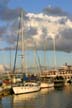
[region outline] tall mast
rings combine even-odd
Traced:
[[[56,51],[55,53],[56,49],[55,42],[55,38],[53,38],[53,43],[54,55],[54,68],[56,71],[56,64],[57,66],[56,61]]]
[[[10,72],[11,70],[11,60],[12,62],[11,57],[11,47],[10,50]]]
[[[14,65],[13,70],[13,74],[15,71],[16,66],[17,54],[18,47],[19,39],[20,35],[21,37],[21,68],[23,73],[24,71],[24,65],[23,67],[24,63],[24,52],[23,54],[24,50],[24,46],[23,42],[24,44],[23,39],[24,41],[23,36],[23,12],[21,10],[21,13],[19,21],[19,30],[17,38],[17,42],[15,55]]]
[[[18,50],[19,35],[20,33],[18,32],[18,36],[17,37],[16,51],[15,51],[14,66],[13,66],[13,73],[15,72],[15,69],[16,69],[17,51]],[[19,21],[19,29],[20,29],[20,21]],[[21,19],[20,19],[21,20]]]
[[[35,71],[37,71],[36,68],[37,70],[37,66],[36,55],[36,47],[34,50],[34,65]]]
[[[45,41],[44,48],[44,63],[45,69],[46,71],[47,61],[46,58],[47,60],[46,53],[47,52],[46,49],[47,41]]]
[[[21,11],[21,61],[22,73],[24,73],[24,37],[23,24],[23,11]]]

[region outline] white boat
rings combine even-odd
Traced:
[[[40,84],[41,88],[48,88],[48,83],[44,82],[41,82],[41,86]]]
[[[49,88],[54,87],[54,83],[42,82],[41,81],[41,86],[40,84],[41,88]]]
[[[14,94],[22,94],[29,93],[36,92],[40,90],[40,85],[36,82],[37,83],[33,82],[24,82],[26,83],[22,83],[16,84],[16,85],[12,87]]]
[[[50,88],[54,87],[54,83],[52,79],[45,77],[41,77],[40,79],[41,85],[40,83],[41,88]]]
[[[36,92],[40,90],[40,86],[38,82],[37,84],[36,80],[35,82],[30,82],[32,81],[26,82],[27,81],[18,83],[16,81],[16,83],[12,85],[12,89],[15,95],[16,94],[23,94],[21,93],[25,94],[23,93],[29,93]],[[20,25],[22,27],[20,28],[18,29],[21,29],[21,38],[23,39],[21,39],[22,43],[21,41],[22,46],[21,44],[22,49],[21,50],[21,59],[22,63],[20,64],[22,64],[21,68],[22,66],[22,71],[24,74],[24,60],[23,62],[24,58],[24,46],[23,35],[24,37],[23,31],[24,33],[23,29],[22,29],[21,28],[22,28],[23,28],[23,16],[23,12],[21,12],[20,22],[21,20]],[[16,59],[18,47],[19,35],[18,36],[17,45],[16,52],[14,66],[14,67],[13,71],[14,69],[13,73],[15,71],[16,61]],[[19,32],[19,34],[20,34],[20,33]]]

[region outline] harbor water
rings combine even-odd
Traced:
[[[28,94],[14,95],[7,96],[0,99],[0,108],[72,108],[72,86],[68,86],[63,89],[61,90],[55,90],[54,88],[50,89],[42,89],[41,91],[33,93]]]

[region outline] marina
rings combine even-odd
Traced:
[[[44,72],[38,75],[39,74],[35,75],[37,74],[33,75],[35,74],[28,75],[27,73],[26,76],[24,72],[24,74],[22,73],[15,73],[13,76],[10,74],[12,77],[12,81],[11,83],[11,79],[9,79],[8,80],[9,74],[4,73],[4,75],[2,74],[3,81],[1,81],[0,88],[0,97],[3,97],[7,95],[18,94],[22,94],[34,92],[38,92],[42,89],[48,88],[46,89],[54,88],[55,88],[55,89],[60,87],[60,88],[64,87],[63,88],[67,86],[72,86],[72,83],[70,81],[72,77],[72,73],[71,75],[72,72],[71,72],[72,70],[69,70],[67,73],[66,69],[67,71],[69,66],[65,66],[64,70],[62,67],[62,73],[60,70],[60,73],[58,68],[59,75],[55,74],[57,73],[57,71],[53,73],[53,70],[49,72],[46,71],[44,74]],[[71,67],[70,69],[72,69]],[[69,71],[70,73],[68,73]],[[13,79],[14,77],[14,81]],[[38,85],[37,83],[38,81]]]
[[[58,0],[54,1],[44,0],[30,0],[32,1],[26,0],[0,0],[0,53],[0,108],[72,108],[72,13],[71,8],[72,10],[72,0],[68,1],[63,0],[63,1]]]

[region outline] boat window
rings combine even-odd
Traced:
[[[25,86],[28,86],[28,84],[25,84]]]

